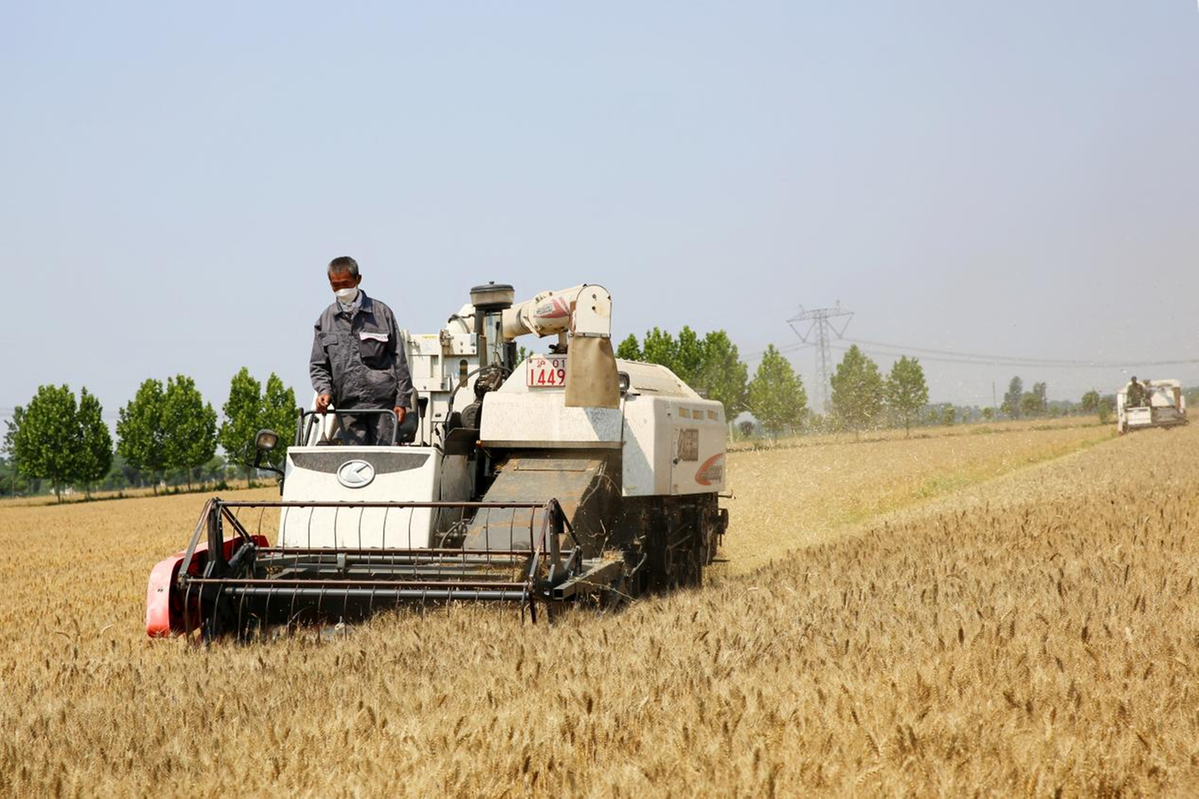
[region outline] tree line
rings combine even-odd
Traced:
[[[920,410],[928,404],[928,387],[919,360],[905,356],[896,361],[885,377],[876,364],[855,345],[848,350],[832,376],[829,417],[812,413],[803,380],[783,353],[769,344],[752,378],[736,347],[722,329],[701,335],[685,325],[677,337],[656,327],[639,339],[631,334],[619,344],[616,355],[621,359],[663,364],[704,397],[723,402],[728,420],[748,411],[772,438],[815,426],[858,431],[880,424],[884,420],[909,430]]]
[[[1115,411],[1116,403],[1114,394],[1101,395],[1098,391],[1093,389],[1084,393],[1078,402],[1068,401],[1049,401],[1047,395],[1047,385],[1043,382],[1034,383],[1031,391],[1024,391],[1023,381],[1018,375],[1011,379],[999,409],[1002,414],[1011,419],[1072,415],[1097,415],[1102,423],[1107,423]],[[986,417],[991,419],[993,412]]]
[[[749,407],[749,388],[748,367],[740,359],[737,347],[723,330],[712,331],[701,337],[688,326],[684,326],[677,337],[656,327],[646,333],[641,342],[632,333],[621,342],[616,351],[617,358],[663,365],[670,369],[684,382],[708,398],[723,402],[727,418],[731,419]]]
[[[913,425],[952,425],[956,423],[1082,414],[1095,415],[1106,423],[1114,409],[1114,397],[1088,391],[1079,402],[1049,400],[1047,383],[1038,381],[1026,392],[1021,377],[1013,377],[999,407],[958,406],[948,403],[930,404],[928,385],[919,359],[902,355],[886,373],[855,344],[848,348],[830,379],[829,406],[824,414],[810,407],[805,385],[784,354],[772,345],[768,346],[751,379],[748,367],[740,360],[737,348],[722,329],[702,335],[685,326],[676,336],[655,326],[640,339],[630,334],[616,349],[619,358],[665,365],[703,396],[723,402],[728,420],[748,411],[757,422],[743,421],[743,432],[750,435],[758,425],[770,437],[804,432],[862,431],[886,426],[903,428],[909,433]]]
[[[1049,407],[1047,395],[1047,384],[1043,382],[1035,383],[1031,391],[1024,391],[1022,378],[1016,376],[1011,379],[1008,389],[1000,406],[1000,410],[1008,417],[1014,419],[1043,416],[1048,415]]]
[[[64,489],[80,487],[90,496],[92,487],[109,476],[117,460],[125,474],[151,483],[155,492],[167,473],[180,473],[189,487],[206,466],[211,467],[219,444],[228,462],[241,465],[248,480],[252,477],[253,441],[257,429],[270,428],[279,433],[282,446],[270,454],[271,465],[280,465],[298,424],[295,394],[272,372],[264,386],[244,367],[233,376],[220,422],[211,404],[205,401],[192,378],[181,374],[165,380],[145,379],[127,404],[119,409],[115,445],[98,399],[83,387],[77,397],[68,385],[42,385],[26,405],[15,408],[3,439],[4,465],[12,478],[9,486],[0,485],[0,490],[15,488],[16,479],[48,482],[60,502]]]

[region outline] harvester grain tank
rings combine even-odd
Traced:
[[[1169,428],[1187,424],[1186,402],[1180,381],[1174,379],[1143,380],[1139,391],[1130,380],[1116,395],[1116,421],[1118,433],[1122,434],[1133,431],[1155,428]]]
[[[346,446],[339,436],[340,420],[351,411],[300,411],[295,443],[288,448],[279,501],[208,501],[186,549],[157,565],[148,585],[147,630],[152,637],[199,631],[205,637],[306,620],[344,620],[407,602],[508,601],[535,615],[586,597],[605,606],[656,588],[699,585],[727,526],[727,513],[717,505],[725,484],[725,418],[722,403],[705,400],[663,366],[617,360],[611,346],[611,297],[601,285],[582,285],[515,304],[511,286],[490,284],[474,288],[468,302],[435,334],[402,334],[414,385],[411,411],[384,446]],[[547,352],[516,361],[518,336],[557,337]],[[262,453],[278,445],[277,435],[262,430],[256,443]]]

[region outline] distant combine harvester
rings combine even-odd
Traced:
[[[1120,435],[1132,431],[1157,427],[1166,428],[1187,424],[1186,402],[1180,381],[1173,379],[1147,380],[1139,382],[1134,378],[1117,393],[1117,428]]]

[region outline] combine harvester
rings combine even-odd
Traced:
[[[1131,381],[1117,393],[1117,431],[1122,435],[1130,431],[1154,428],[1168,428],[1187,424],[1186,402],[1180,381],[1173,379],[1143,380],[1139,400],[1135,395]]]
[[[546,293],[515,306],[512,286],[491,284],[472,289],[471,300],[436,334],[403,336],[415,391],[411,411],[386,446],[345,446],[337,436],[344,411],[300,411],[295,444],[288,449],[279,502],[209,500],[185,550],[157,564],[149,578],[146,627],[150,637],[198,633],[206,639],[275,626],[362,618],[374,610],[406,603],[492,600],[517,603],[535,619],[539,604],[548,612],[587,596],[603,608],[653,589],[699,585],[727,526],[727,512],[717,506],[725,483],[726,422],[722,403],[705,400],[663,366],[615,360],[611,343],[611,297],[597,284]],[[515,338],[529,334],[558,337],[549,355],[531,355],[518,365]],[[278,444],[277,434],[264,430],[257,435],[258,461]]]

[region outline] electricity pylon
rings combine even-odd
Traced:
[[[818,376],[822,399],[822,410],[827,411],[829,403],[829,391],[832,363],[829,344],[831,340],[842,338],[853,315],[852,311],[842,309],[839,300],[835,307],[806,310],[801,306],[797,315],[786,321],[804,344],[815,344]],[[838,324],[837,319],[845,319]]]

